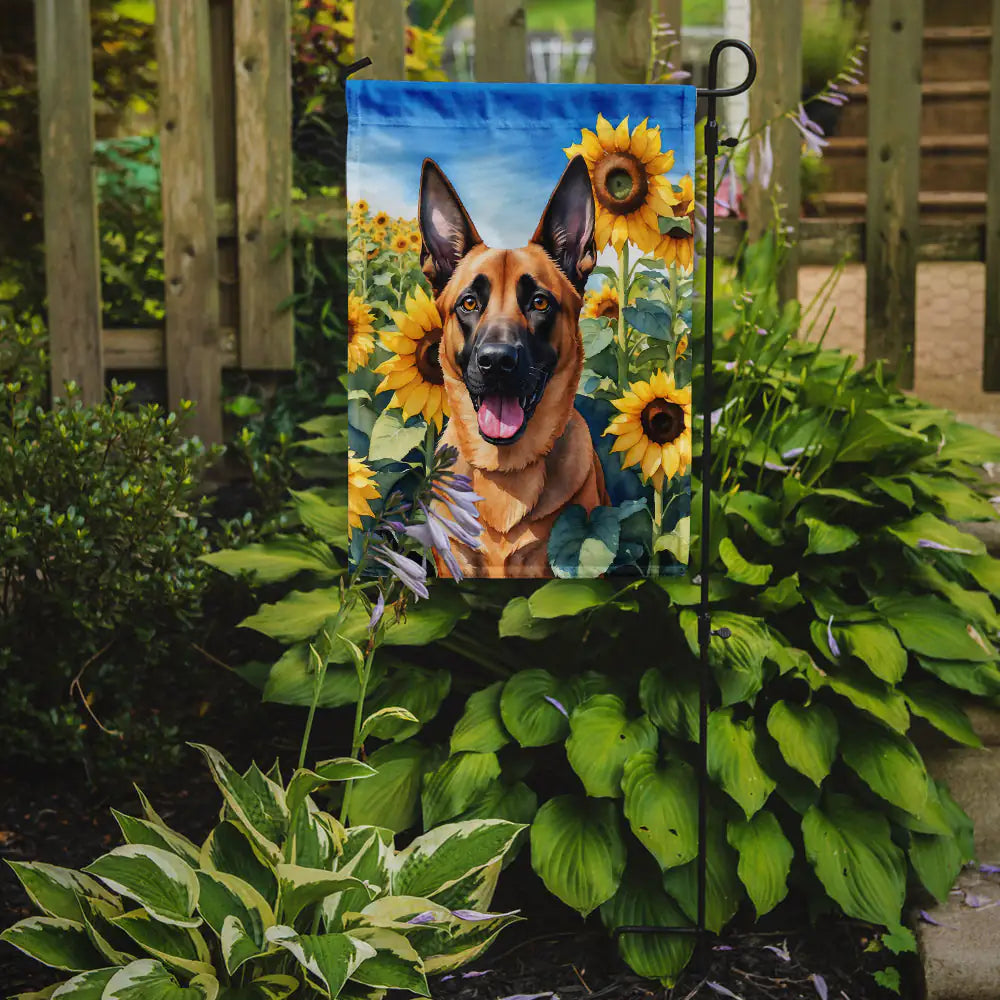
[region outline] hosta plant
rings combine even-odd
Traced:
[[[383,997],[389,988],[429,997],[427,974],[452,970],[476,958],[517,914],[488,912],[501,864],[523,827],[497,819],[446,824],[397,851],[391,831],[373,826],[346,827],[315,804],[312,793],[330,784],[369,781],[374,769],[350,757],[297,769],[285,785],[275,767],[265,773],[254,765],[241,775],[216,750],[201,746],[223,799],[219,822],[200,846],[167,826],[140,792],[143,816],[115,815],[126,841],[79,872],[41,863],[10,863],[40,913],[8,927],[0,938],[68,977],[64,983],[30,996],[90,1000],[269,1000],[310,995],[357,1000]]]

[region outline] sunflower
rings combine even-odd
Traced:
[[[394,237],[391,244],[393,251],[400,255],[406,253],[410,248],[410,242],[408,237],[401,233]]]
[[[617,287],[606,281],[602,288],[598,291],[588,291],[585,297],[582,318],[606,318],[611,320],[613,324],[617,324],[619,317],[620,305]]]
[[[360,199],[352,204],[351,209],[351,215],[356,218],[360,218],[366,215],[369,211],[369,206],[366,200]]]
[[[687,175],[680,181],[680,192],[675,194],[679,201],[671,213],[676,222],[672,224],[667,219],[668,228],[652,252],[668,265],[675,263],[685,271],[690,271],[694,263],[694,184],[691,176]]]
[[[348,311],[348,372],[353,373],[367,364],[375,345],[373,318],[373,312],[361,297],[352,292],[349,296]]]
[[[353,451],[348,451],[348,531],[361,527],[361,517],[372,516],[374,513],[368,501],[379,499],[380,495],[374,480],[374,473],[361,460],[356,457]]]
[[[375,226],[380,229],[384,229],[389,225],[390,217],[385,211],[380,211],[373,216],[373,221]]]
[[[678,199],[666,175],[674,166],[674,151],[661,151],[660,127],[648,128],[648,117],[630,132],[628,115],[615,127],[599,113],[595,131],[581,129],[581,142],[563,150],[569,158],[583,154],[589,170],[597,203],[595,235],[598,251],[611,244],[619,254],[626,241],[630,241],[647,253],[660,242],[658,216],[670,216]]]
[[[434,301],[419,285],[406,300],[406,311],[391,313],[399,331],[383,333],[381,342],[395,355],[376,368],[376,372],[385,376],[375,392],[394,390],[388,407],[402,407],[404,420],[419,412],[439,430],[448,411],[439,354],[443,323]]]
[[[411,231],[408,235],[408,242],[411,248],[415,249],[419,249],[421,245],[421,237],[418,231]]]
[[[647,382],[632,383],[623,398],[611,401],[620,413],[613,418],[604,433],[618,436],[612,451],[622,453],[622,468],[638,464],[643,482],[652,480],[655,490],[661,490],[664,482],[678,475],[684,475],[691,463],[691,388],[676,389],[673,377],[660,370]]]

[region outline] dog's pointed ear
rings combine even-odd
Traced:
[[[483,242],[453,187],[435,161],[425,158],[422,169],[419,199],[418,220],[422,238],[421,267],[436,294],[440,294],[448,282],[462,257],[475,245]]]
[[[597,256],[594,237],[595,221],[595,202],[589,172],[584,157],[579,155],[571,160],[554,190],[531,242],[541,245],[582,295],[588,277],[596,264]]]

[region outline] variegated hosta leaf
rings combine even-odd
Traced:
[[[113,891],[137,902],[160,922],[186,927],[196,927],[201,921],[195,914],[199,891],[198,881],[192,868],[175,854],[161,848],[138,844],[117,847],[88,866],[85,871],[98,877]]]
[[[118,900],[95,879],[75,870],[38,862],[7,861],[35,905],[47,915],[78,921],[83,918],[78,897],[85,896],[101,899],[113,904]]]
[[[198,864],[199,848],[187,838],[162,824],[146,819],[141,819],[124,814],[112,809],[113,814],[122,832],[125,841],[130,844],[144,844],[157,847],[174,853],[194,867]]]
[[[267,946],[261,942],[255,941],[242,922],[235,915],[229,914],[224,920],[220,935],[220,943],[226,968],[230,975],[234,975],[240,967],[248,961],[259,956],[267,950]]]
[[[101,1000],[106,985],[119,970],[116,966],[82,973],[59,985],[47,995],[55,1000]]]
[[[240,987],[232,987],[224,989],[217,1000],[284,1000],[296,992],[301,985],[301,981],[294,976],[279,974],[258,977],[248,984]]]
[[[203,871],[218,871],[233,875],[253,886],[272,908],[277,904],[277,878],[273,867],[254,846],[240,827],[229,821],[223,821],[211,832],[201,848],[199,866]]]
[[[20,921],[5,929],[0,936],[0,940],[8,943],[43,964],[56,969],[75,972],[94,969],[104,966],[106,962],[94,947],[83,924],[65,918],[34,916]]]
[[[189,975],[211,974],[214,968],[207,942],[198,930],[159,922],[151,917],[146,910],[138,909],[114,918],[110,921],[150,954],[172,968]]]
[[[391,833],[388,844],[382,835],[390,832],[371,827],[356,827],[347,832],[343,852],[338,862],[337,871],[345,875],[350,875],[371,885],[384,887],[383,894],[388,891],[389,879],[389,861],[392,855]],[[346,912],[362,910],[370,901],[369,890],[362,888],[350,888],[326,897],[322,903],[324,927],[328,931],[344,929],[342,919]]]
[[[105,965],[124,966],[138,958],[139,948],[134,949],[135,953],[122,951],[111,942],[116,941],[121,942],[121,938],[112,922],[114,918],[122,915],[123,910],[119,900],[113,904],[83,896],[80,900],[84,925],[92,942],[105,958]]]
[[[276,922],[270,906],[255,888],[237,877],[226,873],[198,871],[197,875],[200,886],[200,894],[198,908],[201,915],[217,935],[221,936],[227,917],[234,917],[258,946],[263,946],[265,929]]]
[[[372,776],[377,773],[375,769],[364,763],[353,758],[336,758],[317,764],[315,771],[303,768],[295,771],[285,792],[286,803],[289,813],[293,814],[306,798],[318,789],[333,782],[360,779]]]
[[[290,952],[304,969],[310,981],[327,996],[337,997],[346,982],[364,961],[375,956],[376,952],[372,946],[345,933],[332,933],[317,935],[298,935],[291,926],[277,925],[266,932],[268,941]]]
[[[145,959],[134,962],[114,974],[106,986],[101,1000],[216,1000],[219,994],[219,983],[213,975],[196,976],[187,987],[181,986],[175,977],[160,963],[154,960]]]
[[[524,826],[500,820],[458,822],[443,825],[420,836],[392,859],[392,892],[402,895],[433,897],[478,871],[500,862]]]
[[[304,907],[318,902],[331,894],[348,889],[361,889],[368,892],[370,900],[384,887],[376,886],[369,886],[359,878],[336,871],[307,868],[295,865],[278,864],[277,869],[281,895],[281,908],[282,918],[292,924]]]
[[[384,989],[402,989],[419,996],[430,997],[422,958],[404,936],[388,929],[372,927],[356,927],[350,932],[352,937],[365,942],[376,950],[376,955],[364,961],[351,976],[353,981],[372,987]]]
[[[205,745],[193,744],[205,754],[217,785],[222,793],[227,805],[246,832],[269,860],[276,864],[280,857],[279,845],[286,835],[289,816],[283,789],[253,765],[242,777],[219,752]]]
[[[307,867],[328,869],[332,866],[344,839],[344,828],[337,819],[318,809],[310,798],[306,798],[304,804],[294,812],[283,853],[285,862]]]

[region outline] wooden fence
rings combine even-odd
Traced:
[[[293,291],[289,240],[305,228],[316,236],[342,237],[346,218],[342,200],[291,205],[291,129],[288,0],[160,0],[157,31],[165,259],[166,325],[156,330],[102,330],[100,305],[88,17],[89,0],[36,0],[50,328],[54,388],[73,378],[89,402],[101,398],[106,370],[166,369],[169,406],[189,397],[198,403],[195,429],[208,442],[221,439],[220,377],[223,366],[258,371],[287,369],[293,365],[293,317],[282,305]],[[1000,392],[1000,0],[993,0],[989,190],[987,223],[920,221],[918,214],[923,6],[919,0],[870,0],[868,193],[865,221],[798,219],[800,142],[793,123],[780,119],[774,127],[775,170],[772,184],[780,187],[784,222],[799,240],[782,277],[782,294],[794,295],[799,264],[834,264],[846,256],[866,263],[868,292],[866,356],[886,357],[909,386],[913,384],[917,261],[985,261],[987,270],[984,388]],[[798,103],[801,87],[801,5],[783,0],[753,0],[751,37],[761,66],[751,97],[751,129]],[[642,83],[650,51],[650,16],[662,17],[681,30],[680,0],[596,0],[595,63],[599,82]],[[487,82],[525,79],[525,0],[474,0],[478,78]],[[404,76],[405,0],[356,0],[356,53],[375,59],[367,75],[391,79]],[[749,192],[746,223],[726,219],[718,245],[722,254],[732,251],[747,226],[752,236],[772,221],[770,192]]]

